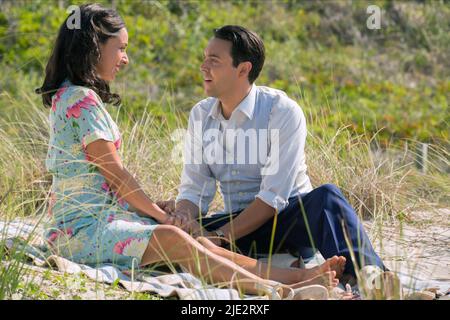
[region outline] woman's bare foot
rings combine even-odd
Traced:
[[[339,283],[339,281],[336,277],[336,271],[327,271],[319,275],[318,275],[311,279],[300,282],[291,285],[279,284],[278,291],[281,297],[286,298],[291,294],[293,290],[302,288],[313,287],[323,287],[323,290],[327,289],[329,291],[336,287]],[[306,291],[305,294],[309,292],[310,291]]]
[[[339,300],[354,300],[359,298],[358,296],[353,294],[351,286],[348,284],[347,283],[344,290],[338,287],[333,288],[333,290],[331,290],[331,295],[332,299]]]
[[[329,300],[329,289],[324,286],[320,285],[310,285],[293,288],[294,287],[287,285],[281,284],[276,287],[277,294],[279,298],[293,300]]]
[[[303,269],[303,276],[301,281],[309,280],[324,273],[328,271],[335,271],[337,279],[343,275],[344,267],[345,269],[346,258],[342,256],[334,256],[327,259],[324,263],[319,266],[314,267],[309,269]]]
[[[339,283],[339,279],[336,278],[336,271],[327,271],[323,273],[312,278],[308,280],[302,281],[291,285],[289,286],[293,289],[311,285],[321,285],[330,288],[336,287]]]

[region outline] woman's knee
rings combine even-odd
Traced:
[[[168,246],[172,246],[176,244],[182,244],[188,241],[189,235],[185,232],[179,228],[171,225],[159,225],[154,231],[152,236],[158,243],[162,243]]]
[[[209,250],[215,253],[219,252],[221,249],[222,248],[216,245],[211,241],[207,238],[202,236],[200,236],[195,239],[199,242],[199,243]]]
[[[152,234],[150,241],[142,258],[142,263],[143,265],[156,262],[170,260],[168,261],[177,260],[181,256],[187,252],[187,242],[183,241],[185,237],[182,230],[176,227],[169,225],[160,225],[155,228]]]

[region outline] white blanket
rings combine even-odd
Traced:
[[[94,281],[112,284],[117,281],[127,290],[131,292],[150,292],[165,297],[177,296],[180,300],[212,300],[216,299],[223,300],[259,300],[269,299],[268,295],[262,296],[240,295],[236,289],[230,288],[218,288],[204,283],[190,273],[182,272],[174,274],[163,274],[155,272],[142,272],[127,274],[108,264],[95,268],[70,261],[60,256],[50,255],[45,251],[40,238],[42,231],[38,226],[18,220],[6,223],[0,220],[0,239],[6,239],[6,245],[9,249],[14,246],[23,250],[35,265],[52,267],[69,274],[77,274],[82,273]],[[432,287],[438,287],[440,292],[447,292],[450,288],[450,284],[446,282],[434,281],[404,274],[398,273],[405,291],[409,293]],[[311,267],[324,260],[318,253],[305,267]],[[274,260],[284,265],[283,259],[293,258],[283,255]],[[23,239],[28,239],[28,245]]]

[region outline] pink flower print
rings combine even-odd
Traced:
[[[56,232],[52,232],[48,238],[48,240],[51,244],[52,243],[58,238],[58,232],[54,231]]]
[[[56,110],[56,103],[60,100],[62,95],[67,89],[67,87],[63,87],[59,89],[54,96],[52,103],[52,109],[51,109],[54,113]]]
[[[110,188],[108,184],[106,183],[108,182],[103,182],[103,185],[102,183],[101,187],[105,192],[109,192],[110,190]]]
[[[83,152],[85,156],[85,160],[90,161],[88,162],[92,161],[91,157],[89,156],[87,152],[85,143],[84,142],[84,138],[83,136],[82,145]]]
[[[121,207],[125,208],[127,204],[126,201],[119,197],[118,197],[117,193],[114,193],[118,200],[118,202]]]
[[[68,228],[64,230],[59,230],[52,232],[48,238],[48,242],[52,244],[60,237],[64,235],[70,237],[73,235],[73,230],[72,228]]]
[[[120,240],[114,247],[113,251],[118,254],[127,256],[140,257],[141,257],[146,249],[148,242],[146,239],[136,238],[131,237],[122,242]]]
[[[113,221],[114,221],[115,215],[116,214],[110,214],[108,217],[107,222],[110,223]]]
[[[65,234],[69,236],[70,238],[73,234],[73,229],[71,228],[69,228],[65,230]]]
[[[120,138],[118,139],[114,142],[114,144],[117,150],[120,148],[121,144],[121,139]]]
[[[107,183],[108,182],[103,182],[103,184],[101,186],[102,190],[103,190],[108,193],[112,193],[117,199],[118,202],[120,206],[125,207],[126,207],[127,204],[125,200],[124,200],[120,197],[119,197],[118,193],[113,191]]]
[[[71,119],[69,118],[73,117],[78,119],[80,117],[82,108],[88,110],[92,105],[96,106],[97,105],[97,101],[95,97],[92,92],[89,92],[89,94],[78,101],[68,109],[66,114],[66,118]]]

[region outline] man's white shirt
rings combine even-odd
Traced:
[[[241,211],[257,198],[280,212],[288,205],[288,199],[299,194],[310,192],[312,188],[307,172],[304,150],[307,134],[305,117],[300,107],[282,91],[253,84],[251,90],[233,112],[228,120],[223,117],[219,100],[211,97],[198,102],[190,112],[189,122],[184,153],[184,164],[177,202],[183,199],[189,200],[201,208],[202,214],[206,214],[215,195],[217,181],[224,203],[224,211],[228,213]]]

